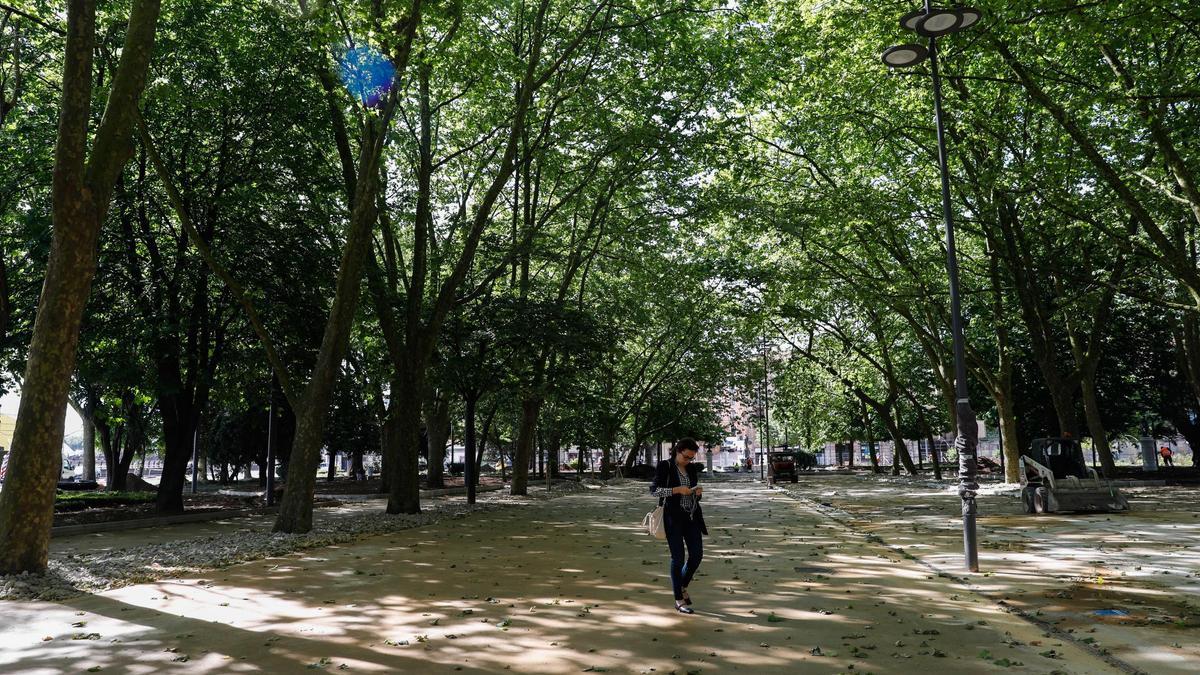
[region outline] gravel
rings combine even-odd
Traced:
[[[313,531],[305,534],[271,533],[268,524],[258,524],[230,533],[164,541],[122,549],[52,555],[46,573],[0,576],[0,600],[61,600],[86,593],[93,593],[123,586],[185,575],[298,551],[349,542],[373,536],[426,526],[447,519],[465,518],[476,512],[517,507],[591,489],[601,489],[605,486],[598,482],[556,481],[548,492],[542,484],[530,484],[528,496],[511,496],[505,491],[481,493],[475,506],[466,505],[460,498],[423,500],[423,513],[388,515],[378,505],[318,512]],[[148,532],[149,537],[162,538],[162,530]]]

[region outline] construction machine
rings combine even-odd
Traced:
[[[1087,512],[1111,512],[1128,511],[1130,507],[1127,500],[1110,480],[1102,477],[1093,469],[1087,466],[1079,440],[1068,438],[1035,438],[1028,449],[1023,451],[1019,460],[1022,504],[1026,513]]]

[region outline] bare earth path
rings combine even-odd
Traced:
[[[1130,513],[1027,515],[1022,512],[1016,494],[986,494],[980,497],[979,541],[981,574],[967,579],[974,588],[1048,626],[1105,651],[1140,671],[1157,674],[1200,672],[1200,493],[1188,487],[1146,487],[1123,490],[1133,504]],[[781,487],[822,511],[851,530],[887,542],[895,551],[917,558],[939,573],[963,577],[960,501],[953,488],[932,481],[862,475],[852,476],[803,476],[798,484],[786,484]]]
[[[349,672],[690,673],[731,672],[756,673],[1097,673],[1120,672],[1086,650],[1056,638],[905,557],[859,536],[810,506],[747,481],[725,479],[711,484],[704,499],[712,536],[706,540],[706,560],[692,589],[699,613],[689,617],[673,611],[667,578],[667,547],[637,531],[637,523],[652,504],[640,483],[609,486],[553,500],[519,504],[348,544],[232,566],[203,576],[131,586],[62,602],[0,602],[0,672],[225,673],[291,673],[320,669]],[[166,540],[171,530],[145,534]]]

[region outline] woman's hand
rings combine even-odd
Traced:
[[[702,496],[702,492],[703,488],[698,486],[698,487],[692,489],[691,491],[694,496],[698,497]]]
[[[685,486],[680,486],[672,489],[672,493],[678,495],[690,495],[693,491],[691,487]]]

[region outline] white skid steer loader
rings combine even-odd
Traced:
[[[1130,507],[1127,500],[1112,483],[1087,466],[1078,440],[1071,438],[1040,438],[1033,440],[1028,451],[1023,451],[1019,460],[1022,504],[1026,513],[1084,512],[1111,512],[1128,511]]]

